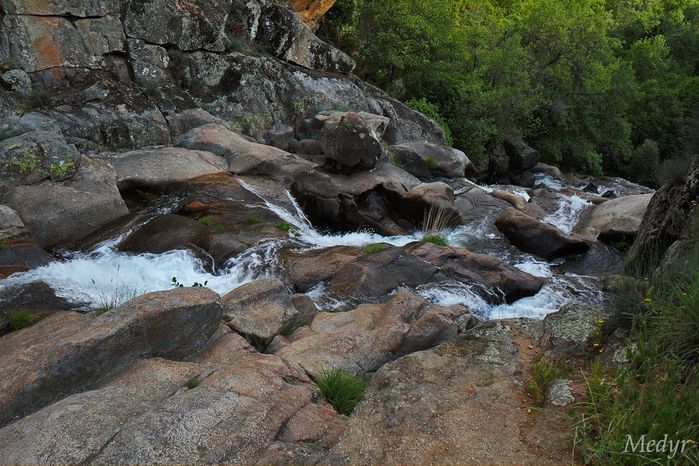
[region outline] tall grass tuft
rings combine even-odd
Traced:
[[[348,416],[352,413],[357,404],[361,401],[367,384],[361,379],[341,369],[336,369],[325,370],[318,378],[316,382],[325,397],[338,413]]]
[[[640,278],[629,282],[617,290],[616,312],[628,311],[626,315],[631,324],[631,335],[628,341],[630,362],[624,365],[603,365],[597,360],[590,371],[585,374],[588,387],[588,399],[582,406],[583,412],[576,426],[576,442],[584,463],[603,464],[699,464],[699,390],[699,276],[699,247],[695,244],[693,251],[653,278]],[[645,434],[648,440],[661,440],[666,436],[674,441],[688,441],[687,448],[672,459],[668,459],[667,452],[625,452],[629,434],[635,441]]]

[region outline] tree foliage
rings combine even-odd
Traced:
[[[655,164],[682,154],[682,135],[688,118],[699,104],[699,0],[340,0],[321,25],[320,35],[351,53],[358,61],[357,74],[401,99],[430,103],[438,110],[453,135],[454,144],[483,166],[490,148],[507,135],[521,135],[540,151],[544,160],[568,169],[591,173],[630,174],[645,182],[654,179],[636,158],[648,159]]]

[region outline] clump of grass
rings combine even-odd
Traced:
[[[199,219],[199,222],[206,226],[210,227],[214,226],[215,223],[213,217],[211,216],[204,216]]]
[[[201,221],[199,222],[208,227],[214,228],[218,231],[221,232],[225,231],[225,227],[223,224],[216,222],[212,216],[209,215],[202,217],[198,220]]]
[[[699,248],[695,248],[683,261],[678,261],[660,276],[630,281],[617,290],[616,307],[628,309],[627,319],[631,322],[631,335],[627,343],[635,348],[628,363],[620,366],[605,365],[598,358],[585,374],[588,388],[588,399],[582,406],[582,411],[575,430],[577,449],[585,463],[608,464],[699,464],[699,451],[696,443],[699,437],[699,309]],[[669,462],[666,452],[625,452],[629,434],[636,441],[644,434],[648,440],[662,440],[665,435],[672,441],[689,441],[687,448]]]
[[[438,160],[437,159],[434,155],[429,155],[431,156],[426,157],[425,162],[427,166],[430,170],[432,170],[436,168],[438,164]]]
[[[438,205],[432,205],[423,213],[422,231],[428,234],[437,234],[449,228],[456,226],[459,222],[459,220],[452,210]]]
[[[260,223],[260,220],[258,216],[254,214],[253,214],[246,216],[243,220],[247,223],[252,224],[256,224]]]
[[[188,389],[192,389],[196,388],[200,386],[201,382],[198,377],[192,377],[186,382],[186,386]]]
[[[290,231],[292,227],[293,226],[286,222],[280,222],[275,225],[275,226],[278,230],[284,232],[288,232]]]
[[[19,330],[27,327],[31,325],[36,322],[36,317],[26,309],[20,309],[11,313],[9,317],[10,324],[11,330]]]
[[[362,398],[366,388],[366,384],[362,379],[351,374],[341,369],[332,369],[324,372],[319,376],[316,382],[325,397],[338,413],[349,416]]]
[[[448,239],[444,235],[440,234],[431,234],[423,236],[422,241],[427,243],[431,243],[443,247],[448,247],[449,245]]]
[[[563,373],[561,367],[557,363],[542,356],[538,356],[533,362],[531,370],[531,379],[526,383],[525,388],[526,392],[533,397],[537,405],[542,405],[545,399],[546,392],[553,381],[561,377]]]
[[[365,253],[368,254],[372,254],[380,252],[386,250],[389,246],[388,244],[384,243],[377,243],[373,244],[369,244],[365,245],[360,249]]]

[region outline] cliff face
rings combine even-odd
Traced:
[[[4,0],[0,4],[0,69],[4,103],[0,107],[0,129],[16,132],[41,129],[58,130],[69,137],[113,148],[169,143],[182,127],[166,121],[169,115],[190,109],[209,122],[217,118],[261,142],[283,139],[282,147],[287,147],[299,122],[323,110],[344,109],[367,111],[391,118],[392,143],[415,139],[443,142],[441,131],[433,122],[347,74],[356,66],[349,56],[318,39],[289,7],[269,0],[212,0],[202,1],[168,0],[26,1]],[[303,17],[318,17],[326,2],[295,4]],[[85,112],[96,112],[101,120],[99,132],[85,118]],[[41,99],[51,100],[50,110]],[[115,115],[118,104],[125,106]],[[49,89],[49,97],[41,89]]]

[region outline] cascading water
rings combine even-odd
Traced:
[[[223,264],[216,271],[207,271],[201,259],[185,249],[158,254],[132,254],[120,252],[115,247],[129,232],[99,244],[90,251],[68,253],[60,260],[30,271],[13,275],[0,283],[0,294],[3,288],[40,280],[49,284],[59,296],[91,308],[116,305],[142,293],[173,288],[173,277],[186,287],[196,283],[204,284],[221,295],[241,285],[257,279],[279,275],[278,252],[284,245],[295,244],[300,249],[314,249],[341,245],[359,247],[376,242],[400,246],[420,239],[420,233],[387,237],[371,232],[356,232],[327,235],[315,229],[294,198],[286,190],[284,202],[271,202],[248,182],[238,180],[243,187],[260,198],[260,204],[294,227],[288,239],[264,240]],[[489,231],[492,219],[485,218],[445,231],[451,245],[466,247],[476,246],[478,252],[490,254],[530,274],[546,278],[547,283],[537,295],[509,304],[490,304],[504,301],[498,290],[487,290],[455,281],[428,284],[418,287],[417,291],[428,300],[441,305],[463,304],[482,318],[526,316],[539,318],[558,309],[561,305],[575,301],[597,303],[601,301],[601,291],[592,279],[573,275],[557,275],[551,270],[554,264],[538,260],[513,248],[498,234]],[[583,203],[581,197],[561,195],[561,206],[550,221],[558,226],[572,228]],[[346,307],[348,303],[332,298],[321,283],[307,293],[323,310],[337,310]],[[515,187],[499,187],[511,190],[524,198],[527,192]],[[151,212],[157,214],[172,212],[171,205]],[[482,296],[492,296],[487,302]]]

